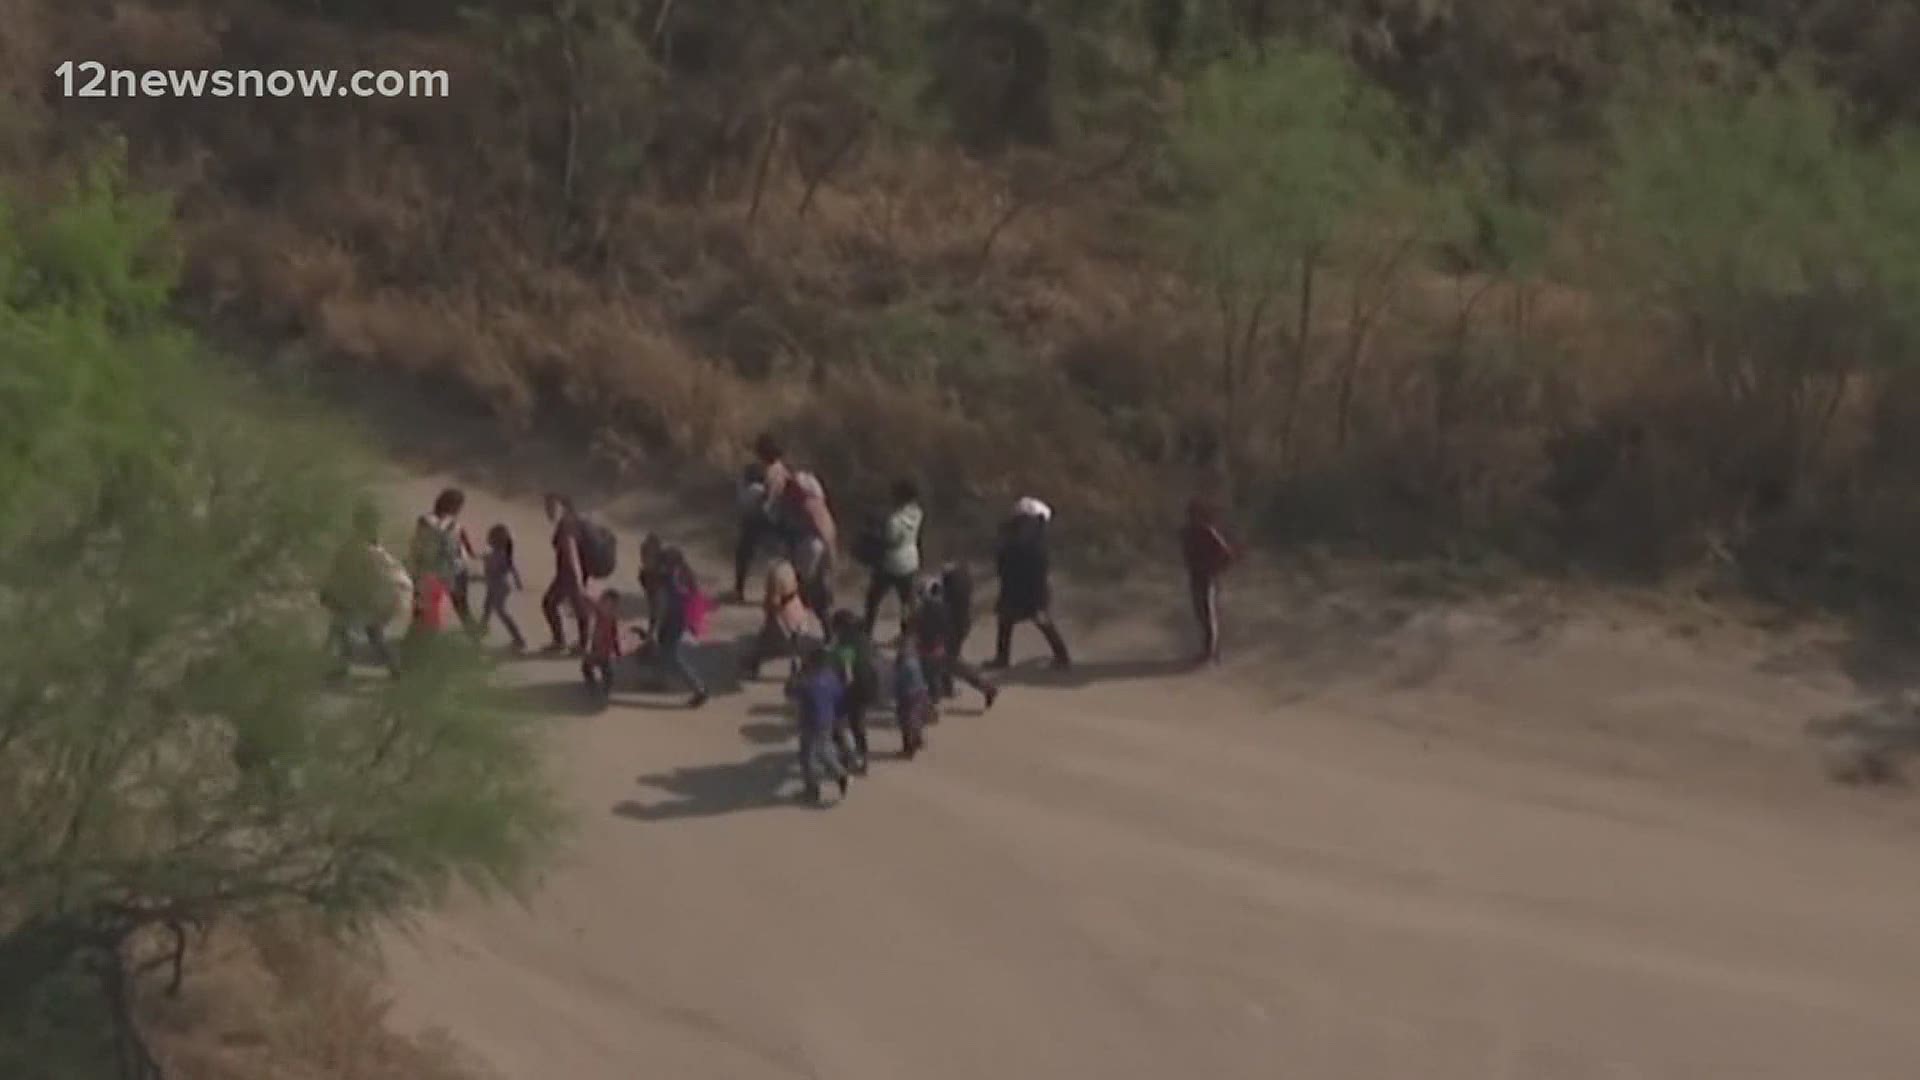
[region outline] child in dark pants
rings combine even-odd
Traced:
[[[1183,556],[1188,576],[1190,596],[1201,639],[1201,652],[1197,662],[1204,664],[1217,664],[1221,661],[1219,612],[1220,578],[1237,558],[1237,550],[1226,538],[1218,523],[1217,513],[1207,500],[1197,497],[1189,501],[1186,524],[1181,533]]]
[[[992,709],[1000,692],[975,668],[960,658],[953,648],[958,635],[954,615],[944,596],[944,586],[941,579],[929,579],[921,584],[907,619],[907,647],[917,652],[935,702],[951,698],[956,680],[974,688],[982,694],[986,709]]]
[[[855,775],[865,775],[869,758],[869,747],[866,715],[878,699],[879,679],[872,641],[863,621],[851,611],[843,609],[834,613],[831,620],[831,634],[828,646],[836,669],[846,689],[842,718],[852,738],[854,755],[847,765]]]
[[[614,683],[614,666],[622,654],[619,623],[620,594],[609,588],[597,599],[589,602],[589,629],[581,666],[582,674],[587,684],[603,701],[610,696]]]
[[[510,634],[513,649],[517,652],[525,652],[527,643],[518,625],[506,608],[507,599],[514,590],[525,590],[514,557],[514,543],[510,532],[504,524],[495,524],[487,534],[488,550],[484,562],[485,589],[483,607],[478,627],[479,636],[484,639],[493,618],[498,617]]]
[[[822,799],[821,776],[833,778],[843,799],[848,792],[849,780],[843,762],[851,750],[842,744],[839,721],[844,708],[845,690],[824,646],[813,645],[806,652],[788,687],[788,694],[795,700],[799,732],[799,755],[806,799],[818,804]]]
[[[933,717],[934,707],[928,679],[917,652],[910,643],[904,643],[894,665],[892,686],[896,715],[896,723],[902,735],[904,758],[913,760],[926,745],[925,729]]]

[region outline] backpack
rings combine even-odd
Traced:
[[[582,563],[581,569],[586,576],[593,579],[606,579],[613,575],[617,566],[617,539],[611,529],[601,523],[581,518],[579,522],[577,545]]]
[[[709,626],[709,620],[712,609],[712,602],[705,592],[695,584],[689,583],[687,593],[684,600],[687,632],[695,641],[704,640]]]
[[[417,520],[409,554],[413,570],[417,573],[433,573],[445,575],[456,575],[464,567],[458,525],[451,523],[445,527],[436,524],[430,516],[424,515]]]

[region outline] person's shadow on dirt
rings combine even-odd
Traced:
[[[601,712],[605,708],[579,676],[555,681],[508,686],[498,690],[497,701],[509,711],[545,717],[587,717]]]
[[[751,705],[747,710],[747,716],[763,719],[741,726],[740,733],[750,743],[763,744],[796,740],[797,736],[791,707],[768,703]],[[877,706],[864,715],[868,728],[897,729],[897,721],[892,706]],[[953,710],[956,715],[979,715],[979,710]]]
[[[750,721],[740,727],[739,731],[744,740],[750,744],[763,746],[778,745],[796,742],[797,738],[796,728],[792,722],[776,720]],[[784,716],[784,711],[765,711],[765,706],[756,706],[749,709],[749,716]]]
[[[635,820],[653,822],[715,816],[746,811],[792,807],[798,804],[783,791],[789,778],[796,770],[794,753],[785,750],[763,752],[743,761],[723,764],[679,767],[667,772],[639,777],[638,784],[666,792],[670,798],[658,802],[622,801],[612,808],[615,815]]]
[[[1053,689],[1079,689],[1101,683],[1168,678],[1191,673],[1200,668],[1190,657],[1079,662],[1066,669],[1056,669],[1043,659],[1024,662],[1006,670],[982,672],[989,678],[1005,686]]]
[[[685,642],[681,648],[690,665],[706,686],[711,697],[717,698],[740,693],[744,687],[736,647],[732,642]],[[685,688],[676,674],[643,652],[624,659],[616,678],[616,693],[669,694],[684,696]]]

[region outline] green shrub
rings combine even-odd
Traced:
[[[0,789],[0,1017],[59,1007],[81,971],[129,1036],[123,994],[143,935],[296,911],[319,911],[348,928],[424,906],[452,881],[507,887],[522,881],[556,821],[530,728],[490,706],[478,658],[458,646],[418,653],[402,678],[351,691],[330,684],[317,632],[315,582],[348,535],[364,487],[335,442],[245,392],[159,317],[169,283],[150,206],[125,196],[109,170],[96,175],[42,215],[16,215],[0,242],[6,289],[0,303],[0,617]]]

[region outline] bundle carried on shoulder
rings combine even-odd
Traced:
[[[412,609],[415,582],[402,563],[378,543],[354,543],[341,548],[319,589],[322,604],[330,611],[363,625],[376,624],[384,625],[398,618],[405,618]]]
[[[1050,522],[1053,515],[1052,509],[1048,504],[1037,498],[1028,495],[1017,500],[1014,507],[1014,517],[1021,517],[1036,518],[1044,522]]]

